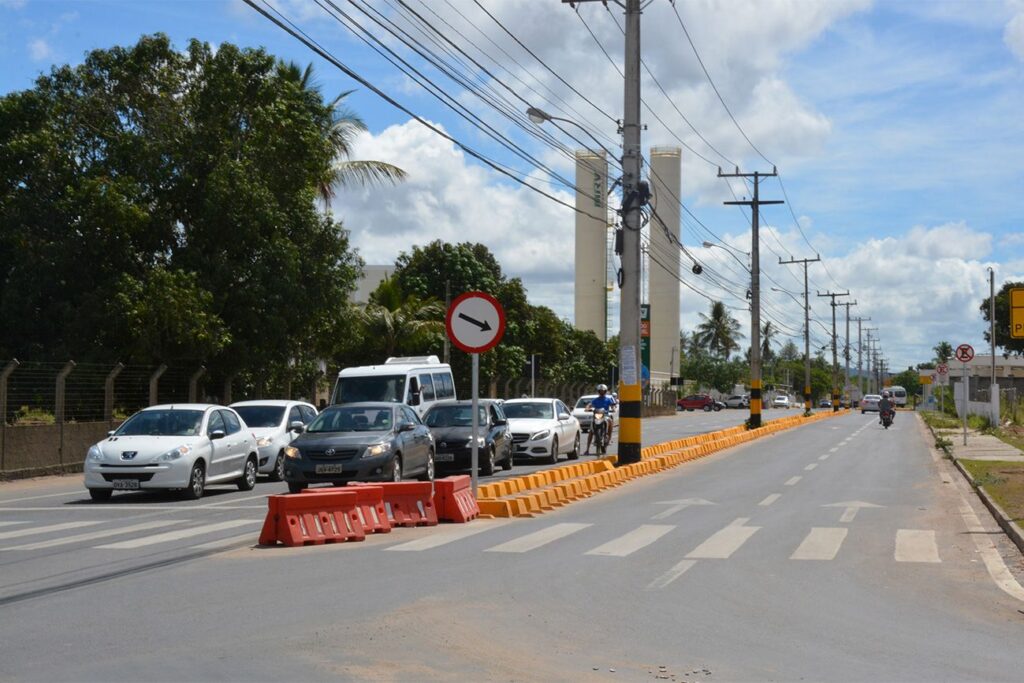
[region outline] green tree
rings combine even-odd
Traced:
[[[723,358],[727,358],[732,351],[739,348],[738,340],[743,338],[739,331],[740,325],[738,321],[732,317],[724,303],[715,301],[710,304],[709,315],[700,314],[702,321],[698,326],[697,333],[700,344],[711,352]]]
[[[951,345],[948,341],[940,341],[933,349],[935,356],[935,361],[940,364],[944,364],[949,362],[949,360],[953,358],[954,351]]]
[[[907,391],[908,397],[908,402],[910,396],[917,395],[920,391],[920,372],[913,367],[908,367],[908,369],[892,377],[892,385],[897,386],[902,386]]]
[[[1024,339],[1015,339],[1010,336],[1010,316],[1009,293],[1011,289],[1024,288],[1024,282],[1015,282],[1009,281],[1004,283],[995,296],[995,345],[1008,354],[1019,356],[1024,355]],[[982,317],[986,322],[991,322],[990,311],[990,305],[991,297],[985,297],[980,306]],[[991,342],[991,325],[986,325],[983,334],[985,340]]]

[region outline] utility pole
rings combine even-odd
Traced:
[[[778,176],[774,167],[772,173],[741,173],[737,167],[733,173],[723,174],[719,167],[718,174],[720,178],[753,177],[753,200],[733,201],[725,201],[725,205],[743,205],[751,207],[752,221],[751,278],[751,382],[749,428],[754,429],[761,427],[762,397],[760,333],[760,281],[759,254],[759,206],[769,204],[783,204],[783,200],[759,200],[759,183],[761,178]]]
[[[850,339],[850,313],[849,315],[850,306],[857,305],[857,301],[837,304],[846,308],[846,339],[844,348],[845,368],[845,382],[843,390],[846,394],[850,392]],[[848,396],[848,401],[852,407],[852,396]]]
[[[874,374],[872,360],[874,356],[874,344],[877,340],[873,338],[871,333],[878,330],[878,327],[864,328],[867,333],[867,338],[866,342],[868,347],[867,352],[867,362],[865,368],[867,384],[867,388],[865,393],[879,393],[872,390],[872,379]]]
[[[858,350],[857,373],[857,386],[859,395],[858,400],[862,399],[864,394],[867,393],[864,388],[864,384],[862,370],[862,353],[863,349],[862,332],[862,322],[871,320],[871,318],[858,316],[855,320],[857,321],[858,331]]]
[[[836,297],[843,296],[849,296],[849,291],[842,293],[833,292],[817,293],[818,297],[830,297],[832,310],[832,354],[833,358],[832,387],[832,400],[833,412],[838,412],[839,408],[838,377],[837,341],[836,324]]]
[[[804,393],[804,403],[805,411],[811,411],[811,390],[810,373],[811,365],[809,351],[809,303],[808,280],[808,264],[814,262],[820,261],[820,256],[816,255],[815,259],[795,259],[791,257],[789,261],[784,261],[780,258],[779,263],[783,265],[801,263],[804,269],[804,294],[805,304],[804,308],[805,318],[804,332],[805,350],[805,370]]]
[[[448,335],[444,335],[443,350],[443,362],[447,364],[450,363],[450,343]],[[451,306],[451,298],[450,279],[446,279],[445,288],[445,311],[449,310]]]
[[[990,316],[991,365],[990,390],[990,406],[995,407],[998,396],[998,390],[996,386],[995,334],[995,304],[994,281],[994,272],[993,268],[989,267],[990,279],[990,306],[989,310]],[[993,422],[998,422],[999,415],[995,415]]]

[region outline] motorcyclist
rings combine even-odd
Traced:
[[[883,391],[881,399],[878,404],[879,410],[879,424],[882,424],[882,417],[885,413],[889,412],[893,421],[895,413],[894,409],[894,405],[890,397],[890,393],[887,391]]]
[[[598,409],[604,409],[606,414],[607,422],[607,440],[611,440],[613,426],[612,413],[616,402],[612,397],[608,395],[608,386],[602,383],[597,385],[598,396],[591,401],[586,408],[586,411],[591,412]],[[593,437],[594,430],[592,427],[588,432],[587,443],[584,455],[588,455]]]

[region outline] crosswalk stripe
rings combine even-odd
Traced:
[[[465,525],[458,527],[436,531],[427,536],[408,542],[386,548],[387,551],[422,551],[442,546],[484,532],[509,524],[511,520],[502,520],[500,521],[493,521],[485,525],[481,524]]]
[[[2,532],[0,532],[0,540],[23,537],[37,534],[41,534],[66,530],[99,524],[102,523],[99,521],[78,521],[55,524],[46,526]]]
[[[678,578],[696,563],[696,560],[684,559],[675,565],[669,570],[653,581],[647,586],[646,590],[654,590],[663,588]]]
[[[676,528],[674,525],[642,525],[632,531],[586,552],[586,555],[625,557],[649,545]]]
[[[896,535],[895,560],[899,562],[911,562],[940,563],[935,534],[934,530],[919,530],[899,529]]]
[[[195,550],[212,550],[243,543],[248,540],[255,545],[255,541],[252,533],[245,534],[216,540],[191,547]]]
[[[559,523],[538,531],[487,549],[487,552],[521,553],[530,551],[575,533],[593,525],[582,523]]]
[[[753,527],[743,526],[748,519],[742,518],[712,535],[686,556],[687,559],[727,559],[747,541],[755,533],[762,527]]]
[[[792,486],[798,483],[802,478],[801,476],[795,476],[791,478],[784,484],[787,486]]]
[[[848,529],[844,528],[833,528],[813,527],[800,545],[789,558],[793,560],[830,560],[834,559],[847,535]]]
[[[28,522],[24,521],[0,521],[0,526],[10,526],[29,523]]]
[[[91,532],[44,541],[5,548],[0,550],[33,550],[86,541],[120,535],[178,524],[186,523],[186,520],[156,520],[130,526]]]
[[[94,546],[99,549],[132,549],[169,542],[247,525],[262,523],[263,520],[241,519],[232,520],[174,531],[106,545]]]

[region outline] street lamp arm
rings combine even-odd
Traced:
[[[576,138],[559,126],[554,122],[560,122],[572,125],[580,129],[602,150],[607,154],[610,159],[614,159],[617,157],[601,143],[587,128],[575,121],[565,118],[553,116],[542,110],[535,107],[529,107],[526,111],[527,115],[533,123],[540,125],[546,122],[552,122],[560,130],[564,132],[577,143],[582,146],[586,146],[583,142]]]

